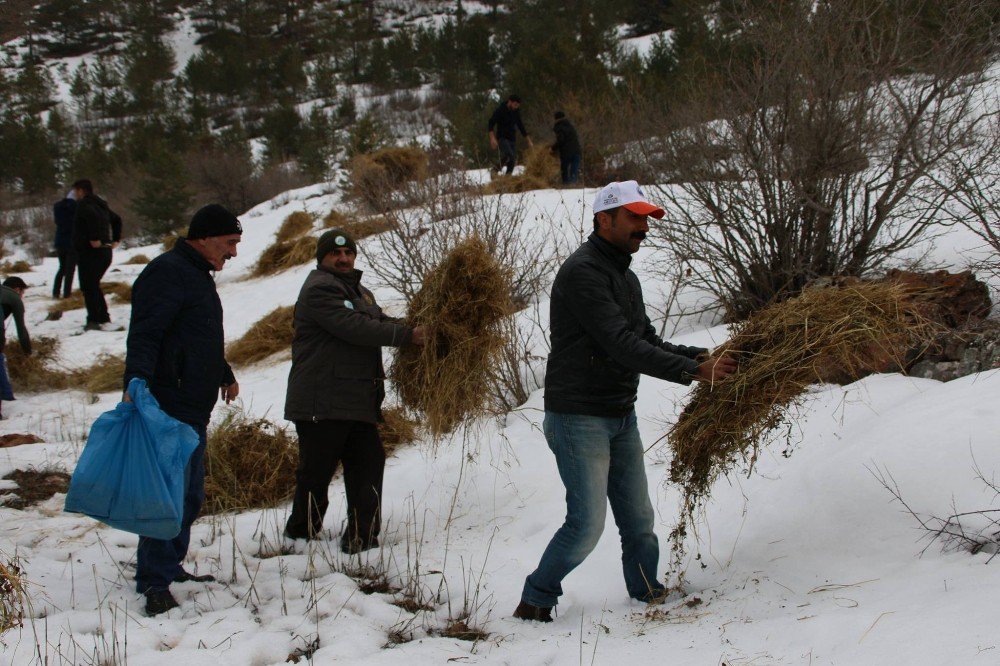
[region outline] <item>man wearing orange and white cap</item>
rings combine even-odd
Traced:
[[[658,337],[646,314],[639,280],[629,268],[632,257],[649,231],[648,217],[663,218],[664,210],[648,202],[637,181],[611,182],[598,193],[594,202],[594,233],[559,269],[552,289],[550,310],[551,348],[546,368],[543,430],[566,490],[567,512],[565,522],[551,539],[536,570],[527,577],[514,618],[547,622],[562,592],[561,581],[595,548],[604,526],[609,501],[621,537],[623,570],[628,596],[648,603],[664,599],[666,589],[658,580],[659,543],[653,531],[654,513],[648,494],[643,454],[634,408],[640,373],[687,385],[694,379],[719,380],[735,370],[735,362],[727,358],[710,359],[706,349],[669,344]]]

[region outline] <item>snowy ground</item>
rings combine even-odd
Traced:
[[[409,447],[390,460],[386,472],[384,546],[359,558],[343,557],[336,548],[344,511],[342,481],[333,482],[327,540],[289,550],[278,536],[289,507],[200,520],[195,526],[187,566],[217,575],[219,583],[175,585],[182,607],[158,618],[145,618],[132,582],[136,537],[62,511],[63,495],[23,512],[0,507],[0,551],[20,556],[31,584],[32,616],[25,627],[2,635],[4,664],[279,664],[318,639],[314,663],[502,664],[655,663],[694,664],[1000,664],[992,591],[1000,584],[1000,565],[989,552],[946,551],[921,539],[926,535],[875,478],[890,475],[913,510],[928,517],[996,507],[995,497],[976,476],[977,467],[990,480],[1000,468],[1000,369],[947,383],[889,375],[874,376],[850,386],[815,386],[795,421],[795,449],[787,459],[776,442],[752,475],[719,482],[699,532],[701,560],[689,562],[687,593],[653,610],[628,599],[620,576],[620,549],[612,520],[594,554],[565,581],[566,592],[552,625],[525,624],[510,618],[524,580],[564,515],[563,493],[553,459],[540,432],[541,391],[503,421],[478,423],[465,439]],[[238,255],[217,277],[230,341],[275,306],[292,304],[309,265],[266,279],[243,279],[288,212],[304,209],[322,215],[338,203],[338,194],[317,186],[288,193],[241,216],[246,230]],[[73,469],[89,424],[118,398],[65,391],[29,396],[5,405],[0,432],[31,432],[46,442],[0,450],[0,475],[28,466]],[[665,483],[667,454],[659,440],[685,399],[687,388],[644,377],[637,405],[663,552],[660,573],[666,574],[667,534],[677,520],[678,491]],[[83,312],[69,311],[60,322],[43,321],[55,260],[47,260],[24,278],[34,286],[26,301],[31,332],[61,337],[63,364],[82,366],[100,351],[123,353],[125,333],[80,334]],[[289,362],[281,357],[238,371],[244,408],[280,421]],[[531,192],[529,218],[578,238],[593,191]],[[956,232],[938,242],[935,257],[959,267],[972,242]],[[450,619],[463,617],[490,636],[475,643],[439,635]],[[643,251],[635,259],[650,305],[660,306],[663,296],[648,271],[656,259]],[[385,575],[398,592],[365,594],[357,580],[365,568]],[[673,339],[709,347],[725,340],[725,328],[701,328]],[[141,268],[120,263],[134,253],[156,254],[156,247],[120,252],[108,280],[131,280]],[[412,613],[392,603],[409,596],[427,603],[429,610]],[[383,290],[376,295],[398,312],[399,298]],[[113,320],[127,323],[128,307],[112,307]]]

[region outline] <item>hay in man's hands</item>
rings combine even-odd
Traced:
[[[683,487],[683,513],[674,535],[675,565],[688,522],[706,499],[715,480],[741,465],[749,473],[769,436],[789,424],[791,409],[802,399],[809,385],[819,383],[848,383],[873,372],[904,367],[907,352],[928,339],[932,326],[922,313],[923,306],[908,287],[893,282],[870,283],[853,282],[844,286],[806,289],[800,296],[763,309],[734,327],[733,337],[715,353],[733,357],[739,365],[736,374],[714,384],[699,383],[668,437],[673,454],[670,479]]]
[[[513,312],[510,297],[510,269],[500,264],[480,238],[471,237],[458,245],[446,255],[439,265],[425,276],[422,287],[409,306],[408,323],[414,326],[427,326],[427,343],[421,347],[409,346],[398,349],[390,375],[404,408],[424,414],[423,421],[431,435],[436,437],[449,433],[464,420],[491,413],[489,382],[493,371],[500,362],[507,335],[502,319]]]

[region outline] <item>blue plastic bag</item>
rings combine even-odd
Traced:
[[[186,468],[192,454],[199,444],[199,437],[193,428],[164,413],[142,379],[135,378],[129,383],[128,390],[132,403],[120,402],[114,410],[102,414],[94,423],[70,483],[65,505],[66,512],[83,513],[115,528],[158,539],[171,539],[179,534],[183,515]]]

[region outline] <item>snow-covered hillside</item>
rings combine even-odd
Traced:
[[[542,391],[500,422],[475,423],[467,438],[403,448],[386,466],[383,548],[354,558],[339,554],[337,537],[345,514],[342,481],[333,482],[326,540],[292,548],[279,537],[289,507],[202,519],[194,527],[188,567],[217,575],[219,583],[174,585],[181,608],[147,619],[132,581],[136,537],[62,511],[63,495],[24,511],[0,508],[0,551],[20,557],[30,584],[31,617],[23,628],[2,635],[4,664],[277,664],[308,651],[314,663],[653,664],[1000,664],[993,592],[1000,584],[1000,562],[989,563],[993,553],[944,550],[927,535],[876,478],[892,479],[908,506],[926,518],[1000,507],[975,470],[992,480],[1000,469],[1000,369],[945,383],[894,375],[873,376],[849,386],[817,386],[802,406],[790,458],[779,442],[759,461],[755,474],[718,483],[701,526],[698,561],[689,561],[686,594],[653,609],[628,599],[621,579],[620,548],[611,516],[596,552],[568,578],[554,624],[527,624],[510,618],[523,583],[564,514],[563,489],[541,431]],[[242,215],[245,232],[238,256],[217,276],[230,341],[275,306],[292,304],[309,265],[267,279],[244,278],[287,214],[298,209],[325,215],[340,197],[319,187],[289,192]],[[45,441],[0,451],[0,475],[30,466],[73,469],[90,422],[116,403],[115,392],[94,401],[79,391],[23,396],[5,406],[0,432],[35,433]],[[685,400],[688,388],[648,378],[642,379],[638,408],[661,544],[661,577],[667,562],[667,535],[677,520],[678,490],[666,484],[668,453],[659,440]],[[66,366],[87,366],[99,352],[123,353],[125,333],[90,332],[79,336],[84,311],[70,311],[59,321],[43,321],[56,262],[48,259],[28,274],[27,316],[32,334],[59,336]],[[280,356],[237,372],[245,410],[281,422],[288,359]],[[578,238],[593,190],[529,192],[529,221],[560,226],[569,237]],[[972,241],[954,230],[934,250],[939,260],[959,267]],[[653,311],[665,299],[649,271],[656,258],[642,250],[634,261]],[[439,635],[450,619],[463,616],[490,635],[475,643]],[[107,280],[131,280],[142,267],[122,264],[132,253],[155,255],[156,247],[119,252]],[[686,332],[674,341],[711,347],[726,339],[724,326]],[[403,591],[366,594],[357,581],[367,568]],[[393,604],[410,591],[430,608],[413,613]],[[402,305],[398,295],[381,290],[375,293],[397,315]],[[128,306],[116,305],[110,313],[115,322],[127,323]],[[378,257],[362,255],[360,269]]]

